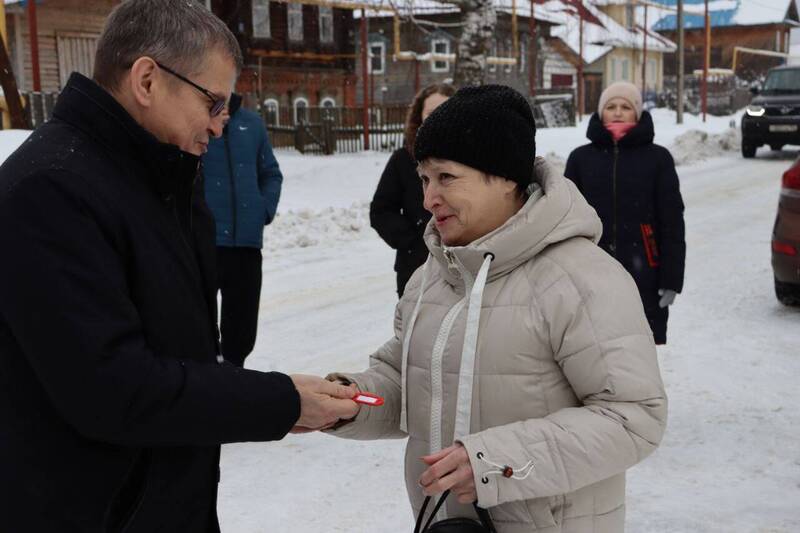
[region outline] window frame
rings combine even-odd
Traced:
[[[277,126],[280,125],[280,105],[278,100],[274,98],[268,98],[263,101],[262,106],[266,109],[274,106],[275,110],[275,121],[273,125]]]
[[[271,25],[270,4],[270,0],[252,0],[251,5],[251,27],[253,38],[260,39],[271,39]],[[258,32],[256,24],[256,11],[263,11],[266,15],[266,31]]]
[[[295,43],[302,42],[304,38],[304,27],[303,4],[289,2],[287,5],[287,37],[289,41]]]
[[[292,103],[294,123],[296,125],[299,123],[298,118],[298,110],[302,106],[298,106],[299,103],[303,103],[305,109],[308,110],[310,106],[307,98],[303,97],[296,97]],[[308,118],[306,115],[305,119],[308,120]]]
[[[368,73],[374,75],[381,75],[386,73],[386,43],[381,41],[372,41],[368,43],[369,60],[368,63]],[[380,56],[379,54],[381,68],[378,70],[374,70],[372,61],[376,56],[373,55],[373,47],[380,47]]]
[[[451,54],[450,45],[450,40],[443,37],[434,37],[431,41],[431,54],[437,54],[442,52],[436,52],[436,44],[444,44],[446,49],[445,54]],[[450,61],[443,61],[431,60],[431,72],[438,73],[450,71]],[[444,63],[443,67],[437,66],[437,63]]]
[[[320,43],[325,44],[331,44],[335,42],[334,21],[334,17],[333,8],[329,6],[318,6],[318,15],[319,37]],[[324,29],[323,19],[329,20],[329,36],[324,35],[323,29]]]

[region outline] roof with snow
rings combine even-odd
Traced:
[[[534,11],[534,19],[555,24],[550,33],[564,42],[578,56],[580,49],[580,36],[579,25],[583,18],[583,58],[585,63],[591,64],[615,48],[642,49],[644,42],[645,29],[640,26],[626,28],[588,2],[576,0],[535,0]],[[395,8],[402,16],[449,13],[455,13],[460,10],[454,5],[432,0],[368,0],[370,4],[380,8]],[[658,52],[672,52],[677,48],[673,42],[652,31],[647,31],[647,50]],[[516,0],[516,15],[530,17],[530,2],[525,0]],[[498,12],[512,13],[512,0],[494,0]],[[387,12],[376,12],[373,16],[386,16]]]
[[[798,23],[798,17],[797,0],[709,0],[710,25],[714,27],[757,25],[782,23],[787,21]],[[650,0],[651,3],[657,3],[666,6],[669,10],[661,10],[656,7],[655,11],[661,11],[663,15],[656,17],[657,23],[651,28],[658,31],[676,30],[677,24],[677,15],[675,11],[677,4],[677,0]],[[684,0],[684,28],[689,29],[704,28],[704,0]]]

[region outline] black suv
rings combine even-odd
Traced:
[[[741,147],[743,158],[753,158],[758,147],[767,144],[773,150],[779,150],[786,144],[800,144],[800,66],[787,66],[771,69],[768,73],[762,89],[750,89],[755,95],[742,118],[742,142]]]

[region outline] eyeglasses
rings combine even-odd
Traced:
[[[218,116],[224,108],[226,104],[226,99],[218,96],[212,93],[206,89],[156,61],[155,62],[158,67],[171,74],[182,81],[190,85],[202,93],[211,101],[211,106],[209,110],[210,115],[212,118]]]

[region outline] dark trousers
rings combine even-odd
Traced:
[[[243,247],[217,247],[218,290],[221,294],[221,313],[220,324],[222,352],[225,359],[238,366],[243,366],[244,360],[252,351],[256,340],[260,295],[262,279],[262,255],[260,249]]]

